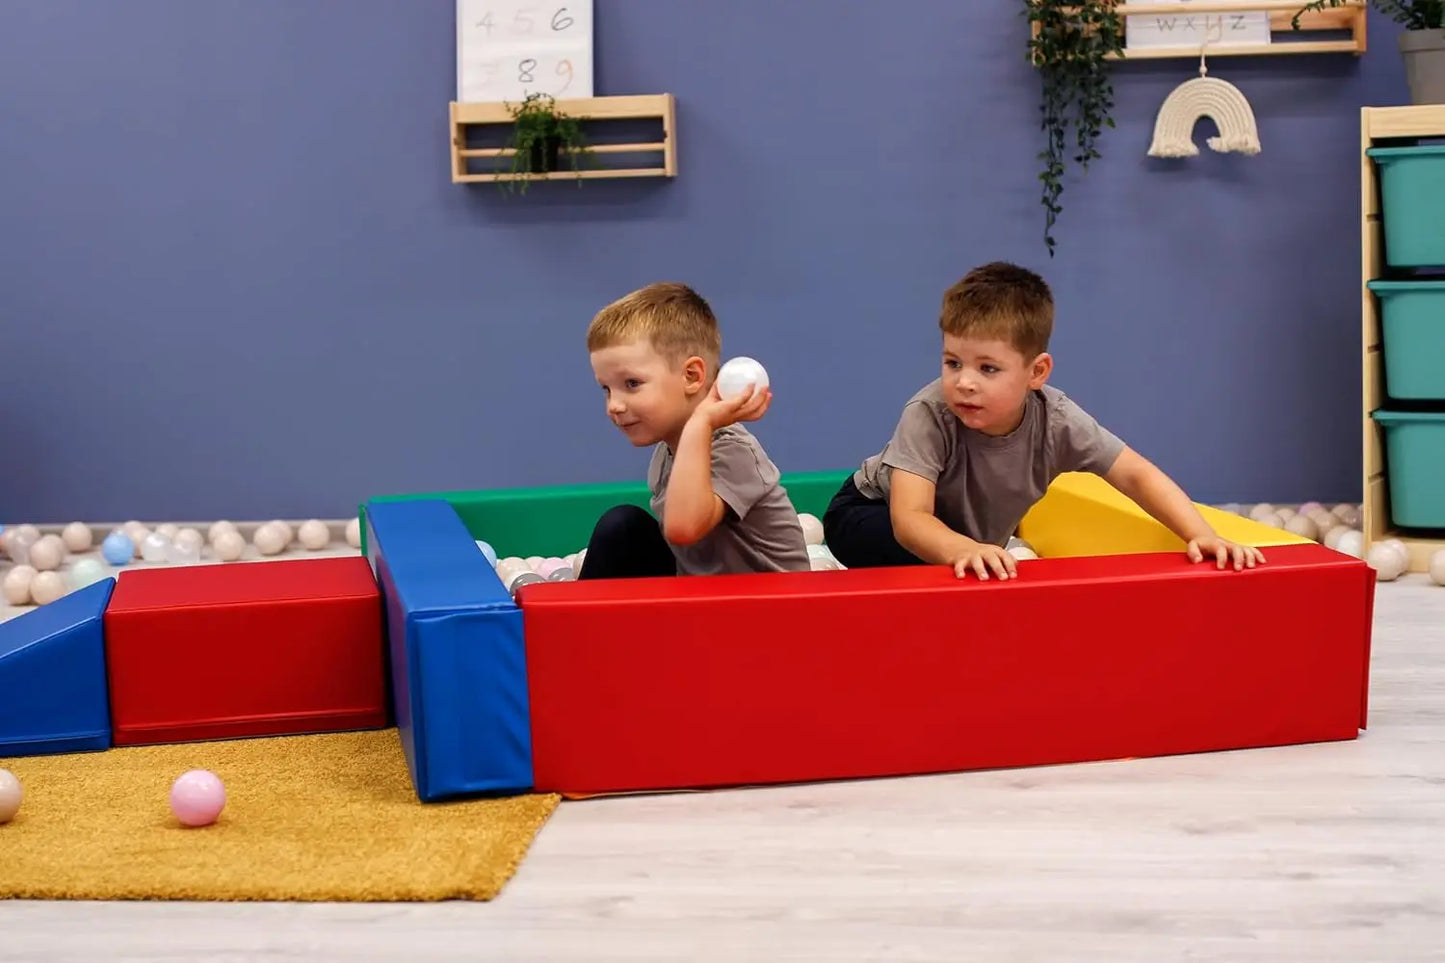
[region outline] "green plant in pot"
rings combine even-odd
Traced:
[[[509,173],[518,175],[547,174],[562,170],[564,150],[571,169],[580,173],[582,161],[591,154],[578,121],[558,108],[555,99],[549,94],[531,93],[518,104],[507,103],[507,108],[514,121],[508,146],[513,149]],[[531,180],[525,176],[498,181],[503,190],[525,192]]]
[[[1123,54],[1124,22],[1114,9],[1114,0],[1024,0],[1031,29],[1029,56],[1042,82],[1041,126],[1047,137],[1046,148],[1038,155],[1044,166],[1038,177],[1043,186],[1042,201],[1045,211],[1045,241],[1052,258],[1056,243],[1051,232],[1062,209],[1059,200],[1070,159],[1085,173],[1091,161],[1100,157],[1096,144],[1105,127],[1112,128],[1113,89],[1109,74],[1108,56]]]
[[[1445,30],[1441,22],[1445,17],[1445,0],[1370,0],[1368,5],[1404,27],[1398,41],[1413,104],[1445,104]],[[1309,0],[1293,18],[1292,25],[1297,31],[1300,27],[1299,14],[1342,6],[1347,0]]]

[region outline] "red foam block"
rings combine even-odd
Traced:
[[[367,560],[357,557],[271,561],[132,570],[119,577],[104,619],[114,744],[123,745],[380,728],[388,724],[382,600]]]
[[[1239,573],[1189,563],[1181,553],[1047,559],[1022,562],[1017,582],[959,580],[942,567],[533,584],[518,592],[524,614],[536,790],[581,793],[676,789],[1027,766],[1353,739],[1364,725],[1375,572],[1362,562],[1314,544],[1270,547],[1267,566]]]

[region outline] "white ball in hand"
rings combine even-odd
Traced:
[[[768,374],[760,363],[750,357],[738,357],[730,360],[721,366],[717,378],[717,383],[720,397],[726,399],[748,392],[750,386],[755,385],[760,389],[768,388],[769,384]]]

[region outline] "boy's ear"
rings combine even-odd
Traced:
[[[683,364],[684,381],[685,387],[690,393],[704,389],[707,384],[707,362],[699,356],[690,356]]]
[[[1053,361],[1050,354],[1044,352],[1036,356],[1031,366],[1029,386],[1031,390],[1038,390],[1046,383],[1052,371]]]

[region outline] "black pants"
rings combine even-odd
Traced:
[[[927,564],[899,544],[893,534],[887,501],[867,498],[860,493],[850,475],[830,502],[822,519],[826,544],[838,561],[848,568],[883,567]]]
[[[604,513],[595,526],[577,579],[634,578],[656,576],[672,576],[677,574],[676,560],[663,535],[658,521],[644,509],[633,505],[618,505]]]

